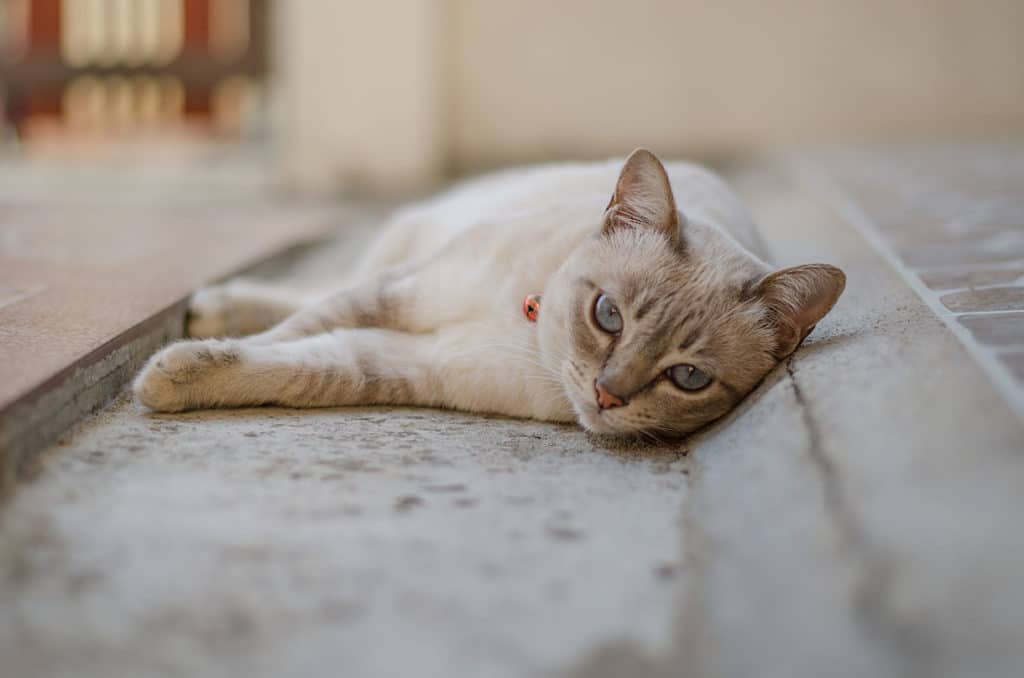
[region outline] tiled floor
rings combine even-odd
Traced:
[[[879,243],[899,261],[925,298],[973,348],[976,355],[991,368],[995,379],[1005,384],[1018,405],[1024,398],[1024,143],[986,143],[932,146],[908,146],[824,153],[803,164],[805,177],[818,172],[827,177],[834,195],[843,194],[855,221],[875,235]]]

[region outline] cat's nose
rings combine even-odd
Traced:
[[[596,399],[601,410],[624,406],[627,404],[626,400],[608,391],[600,378],[595,383]]]

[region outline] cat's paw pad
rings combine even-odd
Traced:
[[[165,348],[152,357],[135,380],[133,387],[135,394],[144,405],[156,411],[177,412],[197,406],[195,389],[204,375],[213,369],[230,366],[239,360],[239,349],[228,344],[200,341],[178,343]]]

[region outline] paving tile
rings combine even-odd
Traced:
[[[987,345],[1000,346],[1024,346],[1024,311],[1015,313],[959,316],[958,322],[971,331],[972,335],[980,342]]]
[[[1011,266],[987,269],[979,269],[963,271],[925,271],[919,273],[920,279],[931,289],[936,291],[987,286],[1019,282],[1024,278],[1024,264],[1016,264]]]
[[[929,242],[896,243],[898,251],[907,264],[914,268],[923,268],[956,265],[985,264],[1000,262],[1009,262],[1024,259],[1024,230],[1015,228],[1005,230],[980,237],[971,237],[958,240],[933,240]]]
[[[950,293],[941,297],[942,303],[950,310],[956,312],[1024,310],[1024,287],[997,287]]]
[[[910,223],[903,225],[889,224],[891,239],[898,248],[911,247],[915,245],[940,243],[953,244],[984,238],[995,238],[1004,233],[1013,233],[1021,229],[1014,225],[1008,226],[1001,220],[997,222],[978,222],[963,218],[961,214],[953,216],[946,214],[932,219],[924,223]]]
[[[998,351],[1024,345],[1024,330],[1020,316],[1024,311],[1024,142],[1007,140],[988,142],[890,144],[819,152],[812,161],[856,206],[873,229],[928,288],[936,293],[944,306],[955,314],[987,313],[993,315],[968,315],[955,320],[972,333],[965,340],[991,359],[983,362],[988,370],[999,371],[1001,366],[1014,375],[1021,388],[1005,390],[1005,395],[1024,412],[1024,360],[1014,352],[1002,354]]]

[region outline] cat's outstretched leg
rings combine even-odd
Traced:
[[[441,388],[429,364],[428,337],[374,329],[354,329],[277,344],[260,344],[242,340],[215,340],[185,341],[170,345],[151,358],[134,383],[134,391],[144,405],[158,411],[169,412],[218,407],[236,407],[272,404],[293,407],[314,407],[371,404],[440,405]]]
[[[304,309],[309,309],[278,332],[264,337],[264,343],[292,339],[340,327],[396,327],[384,311],[386,305],[396,311],[403,295],[400,283],[408,273],[414,272],[419,266],[401,262],[413,260],[412,245],[415,231],[423,226],[419,221],[399,215],[382,233],[363,258],[350,281],[367,281],[366,285],[351,282],[341,293],[338,285],[308,293],[302,293],[276,285],[251,280],[237,279],[202,289],[194,294],[190,303],[187,331],[188,336],[196,338],[240,337],[266,332]]]
[[[415,334],[370,328],[341,330],[289,342],[262,345],[246,339],[187,341],[173,344],[153,356],[134,382],[134,391],[145,406],[158,411],[171,412],[205,408],[274,405],[293,407],[318,407],[360,405],[397,405],[436,406],[556,421],[574,421],[573,411],[554,375],[546,372],[527,347],[494,342],[497,337],[486,338],[483,328],[462,327],[433,333]]]
[[[222,284],[201,289],[192,296],[188,312],[187,335],[195,338],[240,337],[262,332],[276,325],[296,313],[313,299],[296,292],[269,284],[239,279]]]
[[[250,338],[251,343],[270,344],[291,341],[340,329],[353,328],[380,328],[415,334],[428,333],[444,325],[457,322],[470,314],[472,310],[461,305],[449,303],[451,283],[437,261],[432,261],[392,268],[306,306],[274,327]]]

